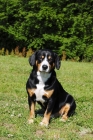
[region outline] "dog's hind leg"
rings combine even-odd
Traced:
[[[59,114],[60,114],[62,118],[61,117],[61,121],[65,121],[64,122],[68,119],[68,113],[70,109],[70,104],[66,103],[61,109],[59,112]]]

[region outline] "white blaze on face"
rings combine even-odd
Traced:
[[[49,72],[50,68],[49,70],[49,64],[47,58],[45,57],[40,66],[40,71],[42,71]],[[47,69],[45,70],[43,69],[43,65],[46,65],[47,67]]]

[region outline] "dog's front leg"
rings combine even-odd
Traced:
[[[35,114],[35,101],[31,98],[33,97],[28,96],[28,100],[30,113],[28,121],[29,125],[30,124],[34,122]]]
[[[42,126],[48,126],[51,114],[51,112],[48,113],[46,109],[44,116],[44,117],[41,123],[39,124]]]
[[[52,114],[52,111],[54,106],[54,102],[51,98],[51,100],[49,100],[46,111],[45,111],[43,120],[42,121],[40,124],[42,126],[48,126],[51,114]]]
[[[29,106],[30,110],[30,115],[29,116],[28,123],[30,124],[34,122],[35,114],[35,102],[31,102],[31,106]]]
[[[35,102],[36,104],[35,98],[34,89],[30,89],[26,90],[28,91],[28,101],[30,112],[29,119],[28,120],[29,125],[30,124],[34,122],[35,114]]]

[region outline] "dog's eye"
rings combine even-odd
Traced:
[[[43,60],[44,58],[44,56],[41,56],[40,55],[39,60]]]
[[[42,60],[42,57],[39,57],[39,60]]]

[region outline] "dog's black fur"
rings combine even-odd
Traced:
[[[29,62],[32,67],[33,65],[33,68],[29,78],[27,82],[26,87],[28,95],[28,101],[30,110],[30,114],[29,123],[31,123],[34,121],[35,113],[35,103],[38,102],[45,110],[44,118],[43,119],[41,123],[41,125],[46,125],[46,127],[49,123],[50,118],[51,114],[54,114],[62,116],[61,118],[64,120],[66,120],[70,115],[74,113],[76,106],[75,100],[74,99],[70,94],[65,91],[60,83],[57,79],[55,69],[59,69],[61,64],[60,61],[60,59],[57,54],[50,50],[42,49],[44,50],[39,50],[34,53],[29,59]],[[45,74],[45,79],[43,79],[44,77]],[[48,74],[48,79],[47,77]],[[41,84],[39,83],[42,82]],[[39,76],[38,74],[39,72]],[[39,86],[39,90],[38,89]],[[40,90],[40,92],[38,91]],[[40,96],[40,100],[39,98]],[[43,93],[44,92],[46,93]]]

